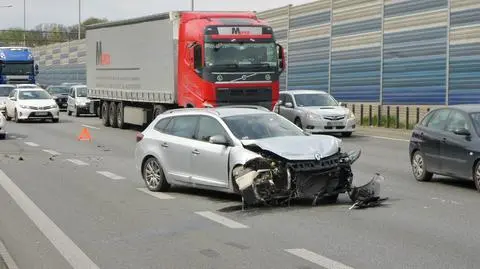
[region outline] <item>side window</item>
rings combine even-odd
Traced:
[[[431,119],[427,124],[427,127],[436,130],[444,130],[444,128],[447,122],[448,117],[450,113],[450,110],[446,109],[442,109],[435,112]]]
[[[464,115],[460,112],[456,111],[452,111],[452,112],[450,115],[447,126],[447,131],[452,132],[458,129],[462,129],[463,128],[468,130],[468,124],[466,119]]]
[[[12,90],[9,95],[9,98],[14,97],[16,92],[16,90]]]
[[[286,94],[280,94],[279,97],[280,104],[283,105],[285,104],[285,98]]]
[[[154,127],[155,130],[160,132],[164,132],[165,131],[168,124],[171,120],[171,118],[167,118],[163,119],[157,122],[157,123]]]
[[[427,125],[429,121],[435,113],[436,112],[432,111],[428,113],[427,113],[422,120],[421,119],[420,125],[424,126],[428,126]]]
[[[217,135],[223,135],[227,138],[228,136],[225,130],[221,124],[215,119],[211,117],[206,116],[202,116],[201,118],[200,116],[198,131],[196,137],[197,140],[208,142],[210,138],[211,137]]]
[[[167,125],[168,131],[169,134],[172,135],[187,138],[193,139],[195,131],[198,118],[197,116],[179,116],[177,117],[176,117],[171,120],[172,126]]]
[[[293,101],[293,99],[291,95],[290,94],[286,94],[285,97],[285,103],[291,102],[290,103],[294,104]]]

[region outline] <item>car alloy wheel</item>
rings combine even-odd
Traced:
[[[477,191],[479,191],[480,193],[480,162],[478,162],[475,168],[473,177],[474,181]]]
[[[146,184],[149,190],[154,191],[166,191],[170,187],[168,183],[165,178],[165,176],[160,164],[156,158],[150,157],[144,164],[143,172],[143,176]]]
[[[432,176],[432,174],[431,173],[427,171],[423,155],[420,151],[418,151],[414,153],[412,160],[412,170],[415,178],[419,181],[427,181],[431,180]]]

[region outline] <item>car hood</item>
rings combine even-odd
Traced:
[[[45,106],[56,105],[56,102],[52,99],[36,99],[34,100],[20,100],[16,103],[19,105],[34,106]]]
[[[337,116],[341,115],[343,116],[349,113],[349,109],[341,106],[316,106],[312,107],[299,107],[299,109],[304,111],[306,112],[310,112],[318,115],[325,116]]]
[[[271,152],[285,159],[294,161],[303,160],[315,160],[317,154],[322,158],[330,156],[338,152],[341,145],[342,140],[332,136],[322,135],[311,136],[305,135],[307,136],[290,136],[269,138],[254,140],[242,140],[242,144],[249,150],[255,151],[259,148],[262,150]]]

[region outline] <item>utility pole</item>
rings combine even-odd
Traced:
[[[24,15],[23,13],[24,21],[24,25],[23,29],[24,27],[23,36],[23,46],[26,46],[26,0],[24,0],[23,4],[24,8]]]
[[[194,11],[194,1],[196,0],[191,0],[191,11]]]
[[[81,0],[78,0],[78,40],[82,39],[81,38]]]

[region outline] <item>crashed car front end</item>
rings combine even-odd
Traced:
[[[247,149],[259,155],[249,160],[241,167],[234,171],[234,179],[246,205],[267,204],[272,205],[284,203],[296,198],[303,198],[312,199],[314,205],[320,200],[325,200],[329,202],[335,202],[339,194],[344,193],[354,194],[365,193],[352,185],[353,177],[351,166],[360,156],[360,151],[345,152],[341,151],[340,142],[332,138],[318,137],[321,142],[321,148],[308,140],[307,145],[303,150],[300,141],[289,141],[303,154],[287,154],[281,150],[275,152],[275,143],[263,143],[256,141],[243,145]],[[378,191],[370,193],[369,200],[378,195]],[[366,184],[361,188],[369,188],[371,184]],[[351,197],[356,202],[360,197]],[[281,148],[281,143],[276,145]],[[306,139],[312,140],[313,137]]]

